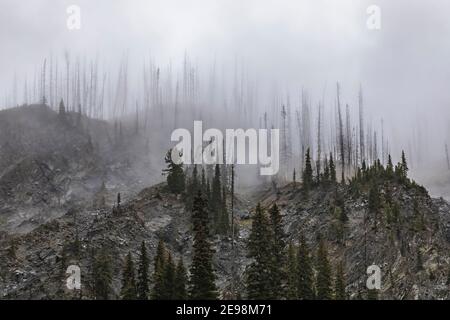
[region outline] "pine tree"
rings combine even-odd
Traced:
[[[102,250],[96,255],[94,259],[93,270],[93,290],[94,298],[98,300],[107,300],[110,298],[112,291],[111,285],[112,283],[112,272],[110,259],[104,249],[100,249]]]
[[[367,292],[367,300],[378,300],[378,290],[376,289],[368,289]]]
[[[343,265],[344,264],[340,263],[337,266],[336,270],[336,274],[334,286],[334,299],[337,300],[345,300],[347,299],[346,290],[346,284]]]
[[[163,300],[169,300],[173,299],[174,293],[173,289],[174,291],[175,270],[176,266],[174,264],[171,253],[169,252],[168,252],[164,270],[163,273],[162,289],[161,298]]]
[[[154,262],[153,282],[154,284],[153,289],[151,295],[153,300],[162,300],[164,297],[164,271],[166,266],[167,256],[167,251],[164,243],[161,239],[158,244],[158,245]]]
[[[273,253],[272,250],[271,231],[269,227],[269,220],[258,202],[252,224],[247,246],[249,258],[252,258],[252,263],[248,266],[246,271],[247,273],[247,293],[249,299],[258,299],[262,300],[269,299],[274,299],[273,290],[272,268],[273,262],[272,257]]]
[[[62,98],[59,105],[59,115],[60,117],[64,117],[66,112],[65,106]]]
[[[308,148],[306,152],[305,161],[305,168],[303,172],[303,178],[302,176],[303,183],[303,187],[305,192],[308,192],[312,186],[313,180],[313,172],[311,162],[310,153],[310,149]]]
[[[128,253],[123,271],[122,278],[122,286],[120,295],[122,300],[134,300],[137,298],[137,294],[135,277],[135,273],[134,264],[130,253]]]
[[[202,194],[206,197],[207,190],[205,189],[207,189],[207,185],[205,173],[205,169],[206,168],[202,167],[201,184],[201,190]],[[196,194],[193,194],[194,198]]]
[[[296,187],[296,171],[294,167],[293,174],[293,188],[295,191]]]
[[[147,300],[149,297],[149,259],[148,259],[146,246],[144,240],[141,245],[140,257],[138,269],[137,282],[137,295],[138,299],[143,300]]]
[[[287,283],[286,298],[290,300],[296,300],[297,298],[297,276],[298,272],[297,267],[297,259],[295,251],[295,246],[291,243],[290,242],[288,247],[287,264]]]
[[[201,194],[199,192],[194,199],[192,217],[194,234],[193,253],[192,265],[190,271],[191,275],[189,292],[190,298],[195,300],[210,299],[217,299],[217,290],[215,284],[215,276],[213,271],[212,260],[213,251],[209,242],[208,237],[209,236],[208,223],[207,205]]]
[[[302,234],[300,239],[297,256],[297,295],[298,299],[305,300],[310,300],[314,299],[313,278],[313,271],[311,262],[309,249],[306,243],[305,239]]]
[[[394,170],[393,164],[392,162],[392,158],[390,154],[388,156],[388,162],[386,168],[386,173],[389,178],[393,176]]]
[[[400,170],[401,178],[403,179],[407,179],[408,171],[409,170],[406,159],[405,153],[406,152],[402,151]]]
[[[220,227],[221,221],[220,216],[222,212],[222,207],[223,203],[222,201],[222,197],[221,176],[219,164],[215,164],[215,171],[213,180],[212,185],[211,198],[211,202],[210,204],[213,222],[215,231],[219,233],[221,232]]]
[[[331,267],[328,258],[328,254],[327,249],[323,240],[321,239],[318,247],[316,267],[317,273],[316,283],[317,295],[317,300],[328,300],[332,298],[331,281],[332,278],[331,273]]]
[[[220,210],[219,223],[218,232],[221,234],[225,235],[228,233],[229,229],[229,219],[227,203],[226,189],[227,188],[223,187],[222,196],[222,204],[220,208],[218,209]]]
[[[172,158],[172,148],[166,153],[165,161],[167,165],[167,169],[163,169],[163,174],[167,175],[167,182],[169,190],[173,193],[178,194],[184,192],[185,188],[185,175],[183,169],[183,163],[175,163]]]
[[[272,285],[273,297],[278,298],[282,298],[284,294],[283,291],[284,286],[283,281],[286,277],[285,271],[286,259],[285,249],[286,245],[285,240],[286,236],[283,229],[282,223],[282,219],[279,208],[276,204],[273,204],[269,211],[270,220],[272,229],[271,232],[273,240],[273,260],[271,268],[272,275],[271,277],[272,281]]]
[[[330,170],[328,161],[327,157],[325,157],[324,164],[324,169],[322,181],[326,183],[328,183],[330,180]]]
[[[190,182],[188,195],[187,200],[187,206],[188,210],[192,210],[192,206],[193,200],[194,197],[201,188],[202,187],[199,180],[198,175],[197,165],[194,165],[192,176]]]
[[[336,172],[336,168],[334,162],[333,155],[334,154],[330,153],[329,167],[330,173],[330,180],[332,183],[336,183],[337,179]]]
[[[180,258],[177,265],[175,274],[173,299],[176,300],[183,300],[187,299],[187,292],[186,288],[187,284],[187,276],[186,271],[182,258]]]

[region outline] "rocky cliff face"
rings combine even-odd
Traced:
[[[102,185],[105,184],[109,193],[105,195],[105,201],[112,205],[117,192],[126,190],[126,196],[135,194],[148,184],[151,177],[160,176],[159,171],[152,170],[155,166],[150,165],[151,160],[145,140],[142,136],[114,127],[106,122],[87,118],[77,113],[66,113],[63,117],[45,105],[33,105],[0,111],[0,231],[12,233],[27,232],[43,223],[62,215],[74,207],[91,208],[94,204],[95,194],[102,191]]]
[[[287,236],[289,241],[296,243],[302,233],[314,252],[318,236],[325,238],[333,265],[344,261],[348,295],[353,299],[366,298],[366,266],[377,264],[382,269],[382,287],[380,299],[450,299],[448,284],[450,224],[450,205],[442,199],[431,199],[423,188],[395,185],[388,187],[393,197],[399,204],[399,226],[390,225],[381,211],[376,215],[368,212],[368,193],[364,190],[356,195],[349,186],[338,186],[338,192],[344,204],[347,220],[341,230],[333,210],[336,199],[336,188],[331,186],[314,188],[307,197],[299,190],[290,185],[275,191],[271,189],[261,190],[253,195],[266,209],[275,201],[281,208]],[[114,279],[113,288],[117,299],[120,290],[121,272],[126,254],[130,251],[137,260],[140,243],[145,240],[149,249],[150,258],[154,257],[158,240],[162,239],[177,258],[182,256],[186,264],[190,264],[192,249],[192,236],[190,214],[186,211],[182,198],[168,193],[163,183],[143,190],[133,199],[124,204],[114,213],[108,208],[93,210],[74,210],[37,228],[28,234],[16,236],[5,235],[0,242],[0,293],[3,299],[20,298],[44,299],[73,298],[73,293],[65,288],[61,259],[63,247],[69,248],[67,258],[69,262],[80,266],[82,277],[82,292],[75,297],[90,298],[91,293],[93,253],[104,249],[112,259]],[[245,296],[244,271],[249,262],[246,252],[246,241],[251,227],[251,216],[254,204],[239,199],[236,211],[238,231],[234,253],[231,248],[231,239],[227,237],[212,238],[215,252],[214,264],[221,295],[225,297],[231,285],[233,260],[236,266],[234,282],[238,290]],[[418,229],[413,202],[419,203],[419,209],[423,216],[423,222]],[[75,239],[79,239],[80,250],[74,250]]]
[[[151,156],[146,139],[135,132],[127,131],[101,121],[89,119],[75,113],[68,113],[63,117],[45,106],[37,105],[0,111],[0,299],[19,299],[92,298],[92,269],[95,252],[105,251],[112,261],[114,299],[119,295],[123,262],[129,251],[136,260],[142,240],[148,245],[150,258],[154,257],[158,241],[162,239],[177,258],[181,256],[189,267],[192,254],[192,230],[190,214],[185,208],[183,197],[170,194],[164,184],[144,188],[160,178],[160,164],[151,163]],[[431,199],[425,189],[414,184],[386,181],[380,185],[380,198],[391,198],[398,206],[394,218],[392,208],[381,202],[375,213],[369,207],[369,187],[363,184],[355,190],[353,185],[322,185],[314,187],[306,197],[299,185],[290,184],[281,188],[256,185],[245,196],[237,193],[235,210],[237,229],[234,251],[230,237],[215,237],[211,239],[215,250],[214,262],[220,294],[225,298],[233,285],[245,298],[244,277],[246,266],[251,262],[247,256],[246,242],[250,232],[252,212],[259,201],[266,210],[275,202],[281,209],[287,240],[295,244],[301,235],[305,236],[310,247],[315,252],[319,237],[325,239],[333,266],[340,262],[344,263],[349,297],[355,299],[366,297],[366,267],[376,263],[382,270],[382,287],[380,299],[450,299],[449,283],[450,257],[450,206],[444,199]],[[66,264],[75,264],[81,267],[82,291],[75,295],[65,287],[65,268]],[[118,192],[122,192],[122,203],[119,209],[112,210]]]
[[[290,240],[295,243],[302,233],[314,249],[317,245],[319,236],[325,238],[331,258],[332,263],[335,267],[338,262],[344,262],[347,280],[347,290],[351,298],[364,298],[366,294],[367,266],[374,264],[381,268],[382,276],[382,286],[380,297],[386,299],[448,299],[450,295],[448,277],[450,269],[449,242],[449,228],[450,206],[444,199],[432,199],[422,187],[414,186],[408,187],[395,183],[381,189],[381,194],[389,192],[399,208],[398,224],[388,223],[387,211],[382,207],[378,213],[370,213],[368,206],[368,190],[363,190],[356,196],[350,186],[338,186],[338,192],[344,206],[348,221],[342,224],[334,212],[336,200],[336,189],[330,186],[316,189],[306,198],[300,190],[293,190],[293,186],[287,186],[275,194],[271,193],[263,197],[263,204],[268,206],[275,201],[283,210],[286,231]],[[414,201],[419,206],[415,212]]]

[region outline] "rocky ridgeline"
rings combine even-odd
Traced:
[[[382,289],[378,297],[385,299],[449,299],[448,275],[450,268],[450,205],[442,199],[431,199],[422,187],[390,183],[388,188],[380,188],[381,198],[387,191],[398,204],[398,221],[394,225],[383,208],[375,214],[368,210],[368,190],[364,188],[356,193],[351,186],[322,186],[313,188],[306,196],[301,189],[290,184],[275,192],[271,189],[259,191],[257,197],[265,208],[276,202],[281,210],[288,240],[295,244],[303,233],[314,253],[320,236],[326,242],[333,267],[339,262],[344,262],[348,296],[353,299],[366,298],[366,267],[374,263],[382,269]],[[145,241],[148,247],[150,259],[154,258],[158,242],[161,238],[176,258],[183,257],[186,265],[190,266],[192,249],[192,235],[190,215],[186,210],[182,197],[168,193],[164,183],[143,190],[133,199],[112,210],[108,208],[86,211],[73,210],[61,217],[44,224],[28,234],[13,236],[5,235],[0,243],[0,294],[3,299],[21,298],[28,299],[80,298],[88,299],[92,297],[92,266],[95,253],[104,250],[112,260],[114,299],[119,297],[122,270],[125,257],[129,251],[137,261],[141,242]],[[245,243],[250,231],[253,206],[246,205],[244,201],[238,201],[237,216],[238,228],[235,253],[231,248],[231,239],[227,237],[212,238],[215,252],[214,262],[219,290],[222,297],[226,297],[231,285],[233,262],[236,267],[234,284],[245,298],[243,275],[248,262]],[[62,259],[66,264],[76,264],[81,267],[82,291],[76,294],[66,289]],[[345,223],[336,212],[336,205],[345,208]],[[419,223],[417,219],[417,212],[421,213]],[[63,247],[66,253],[63,260]]]
[[[43,105],[31,105],[0,111],[0,231],[12,233],[20,232],[25,233],[42,224],[64,214],[73,207],[93,208],[96,194],[101,191],[104,183],[106,191],[105,202],[113,205],[116,192],[125,191],[127,195],[135,194],[149,183],[151,175],[160,177],[160,172],[153,171],[151,165],[145,137],[130,130],[120,129],[104,121],[91,119],[74,112],[67,112],[62,115]]]
[[[183,256],[187,264],[190,264],[192,240],[190,217],[180,196],[172,195],[166,191],[165,185],[158,185],[144,190],[134,199],[116,209],[102,209],[78,212],[74,210],[61,217],[44,224],[27,234],[15,236],[5,235],[0,244],[0,294],[2,299],[45,299],[91,297],[92,273],[93,258],[96,252],[105,251],[110,258],[114,276],[113,289],[116,299],[120,293],[120,277],[125,257],[129,251],[137,259],[141,242],[145,241],[149,250],[149,256],[153,258],[159,240],[162,239],[177,257]],[[215,250],[221,253],[216,255],[216,267],[219,276],[218,285],[225,290],[231,269],[229,256],[231,255],[231,239],[215,239]],[[66,251],[64,265],[75,264],[80,266],[82,279],[82,292],[75,295],[65,287],[65,268],[62,261],[64,247]],[[243,250],[243,242],[240,240],[240,250]]]
[[[315,189],[305,196],[300,189],[294,189],[292,185],[287,186],[278,192],[264,195],[262,203],[267,209],[274,201],[278,204],[283,214],[286,232],[291,242],[296,243],[302,233],[305,237],[315,253],[319,237],[325,238],[333,267],[343,262],[347,281],[347,292],[350,298],[357,299],[366,297],[367,266],[374,264],[381,268],[382,276],[382,287],[379,297],[383,299],[450,299],[449,275],[450,269],[450,206],[444,199],[432,199],[422,187],[387,182],[380,190],[380,196],[385,198],[388,191],[393,201],[398,204],[398,222],[392,223],[388,211],[382,203],[378,212],[372,214],[368,207],[369,190],[365,188],[356,193],[350,186],[327,186]],[[340,200],[345,209],[346,221],[342,222],[337,206]]]

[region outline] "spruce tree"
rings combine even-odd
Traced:
[[[330,153],[329,167],[330,173],[330,180],[332,183],[336,183],[337,179],[336,173],[336,169],[332,153]]]
[[[183,300],[187,299],[187,288],[186,290],[187,282],[187,276],[186,271],[182,258],[180,258],[177,265],[175,273],[174,284],[174,288],[173,299],[176,300]]]
[[[334,285],[334,299],[337,300],[345,300],[347,299],[346,290],[346,282],[345,278],[343,265],[342,263],[338,263],[336,270],[336,275]]]
[[[167,163],[167,168],[163,170],[163,174],[167,175],[167,181],[168,187],[171,192],[175,194],[179,194],[185,191],[185,175],[183,169],[183,163],[175,163],[172,158],[172,148],[167,153],[165,159],[166,165]]]
[[[389,178],[391,178],[393,176],[394,170],[393,164],[392,162],[392,158],[390,154],[388,156],[388,162],[386,168],[386,173]]]
[[[174,264],[171,253],[169,252],[168,252],[162,279],[163,279],[162,284],[162,288],[161,299],[164,300],[169,300],[173,299],[174,293],[173,289],[174,291],[175,270],[176,266]]]
[[[317,294],[317,300],[328,300],[332,298],[332,289],[331,291],[332,286],[331,282],[332,278],[331,273],[331,267],[328,258],[328,254],[327,249],[323,240],[321,239],[319,243],[317,254],[316,268],[317,272],[316,284]]]
[[[192,171],[192,175],[188,182],[188,191],[186,195],[186,206],[187,210],[191,211],[192,209],[193,198],[201,188],[201,182],[199,181],[197,165],[195,164]]]
[[[305,168],[303,172],[303,178],[302,176],[304,192],[305,190],[306,194],[310,189],[312,187],[313,181],[313,172],[311,162],[310,151],[309,147],[306,152],[305,161]]]
[[[109,257],[105,250],[106,249],[101,248],[99,253],[97,253],[94,259],[93,270],[93,290],[94,298],[98,300],[108,300],[112,294],[112,290],[111,286],[112,282],[112,275],[111,262]]]
[[[62,98],[59,105],[59,114],[60,118],[63,118],[65,116],[66,110],[66,109]]]
[[[191,299],[197,300],[216,299],[217,297],[217,290],[215,284],[215,276],[213,271],[212,260],[213,252],[208,237],[209,235],[208,224],[207,203],[199,192],[194,199],[192,216],[194,236],[193,251],[193,257],[190,271],[191,272],[189,294]]]
[[[202,194],[206,197],[207,191],[207,185],[205,173],[205,169],[206,168],[202,167],[201,184],[201,190]],[[194,198],[196,194],[193,194]]]
[[[324,169],[322,181],[326,183],[328,183],[330,180],[330,170],[328,161],[327,157],[325,157],[324,164]]]
[[[143,300],[147,300],[149,297],[149,261],[146,246],[144,240],[141,245],[139,264],[138,268],[137,283],[137,295],[138,299]]]
[[[210,207],[212,212],[212,217],[215,231],[220,233],[220,227],[221,221],[220,217],[222,212],[222,207],[223,203],[222,201],[222,197],[221,176],[219,164],[215,164],[215,170],[214,177],[212,182],[211,199]]]
[[[248,298],[257,300],[274,299],[273,290],[273,257],[273,248],[271,231],[269,227],[269,221],[259,203],[258,204],[253,219],[247,246],[249,258],[252,259],[252,263],[247,267],[246,273],[247,290]]]
[[[403,179],[407,179],[408,171],[409,170],[406,159],[405,153],[406,152],[402,151],[401,162],[401,171],[400,169],[401,176]]]
[[[151,295],[153,300],[162,300],[164,297],[164,271],[166,266],[167,256],[167,251],[163,241],[161,239],[158,244],[157,250],[154,262],[153,283],[154,283],[153,288]]]
[[[295,249],[296,251],[295,246],[291,243],[290,242],[288,247],[287,264],[287,275],[286,298],[290,300],[296,300],[297,298],[297,276],[298,272],[297,267],[297,259]]]
[[[229,219],[227,203],[226,189],[227,188],[223,187],[222,196],[222,203],[219,209],[220,211],[218,232],[221,234],[225,235],[228,233],[229,229]]]
[[[295,191],[296,187],[296,171],[294,167],[293,174],[293,188]]]
[[[313,272],[310,255],[309,249],[306,243],[305,239],[302,234],[300,239],[297,256],[297,295],[298,299],[305,300],[310,300],[314,299],[313,276]]]
[[[135,273],[134,264],[130,253],[128,253],[123,271],[122,278],[122,284],[121,291],[120,295],[122,300],[134,300],[137,298],[137,294],[135,277]]]
[[[378,300],[378,290],[376,289],[368,289],[367,292],[367,300]]]
[[[278,298],[282,298],[284,294],[283,291],[284,286],[283,281],[286,277],[285,271],[286,261],[286,255],[285,250],[286,245],[285,240],[286,236],[283,229],[282,223],[282,219],[279,208],[276,204],[273,204],[269,211],[270,220],[272,229],[271,232],[273,239],[273,260],[271,268],[272,275],[271,277],[272,281],[272,285],[273,297]]]

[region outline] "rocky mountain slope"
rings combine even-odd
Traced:
[[[105,197],[106,203],[113,203],[116,192],[123,191],[128,196],[136,193],[149,183],[151,176],[160,176],[159,172],[152,171],[151,161],[145,139],[137,133],[126,131],[103,121],[90,119],[78,113],[67,113],[61,115],[44,105],[31,105],[0,111],[0,230],[12,233],[29,231],[42,223],[62,215],[74,206],[93,207],[94,195],[103,190],[103,184],[112,192]]]
[[[353,299],[366,298],[366,266],[377,264],[382,269],[382,289],[379,295],[381,299],[450,299],[448,280],[450,265],[450,205],[442,199],[432,199],[422,187],[391,183],[379,192],[383,195],[388,191],[398,203],[400,223],[393,225],[381,210],[376,216],[368,211],[368,190],[363,188],[358,194],[349,186],[322,186],[314,188],[306,197],[299,187],[290,184],[274,192],[273,188],[261,188],[253,194],[265,208],[276,202],[281,209],[286,233],[289,241],[296,243],[301,235],[305,236],[313,252],[317,246],[319,236],[326,240],[332,265],[344,261],[348,296]],[[105,250],[112,259],[114,297],[118,297],[120,290],[121,272],[126,254],[130,251],[136,260],[141,242],[146,241],[150,256],[153,260],[159,239],[163,240],[176,257],[183,257],[188,267],[191,261],[192,245],[192,235],[190,215],[185,209],[182,197],[169,194],[164,183],[144,190],[113,213],[110,208],[91,210],[72,211],[39,227],[26,235],[10,236],[6,234],[0,242],[0,296],[5,299],[17,298],[34,299],[74,298],[74,292],[66,290],[61,263],[63,248],[69,248],[67,255],[69,262],[80,266],[82,275],[82,291],[75,298],[91,298],[91,291],[93,255],[100,250]],[[251,217],[255,203],[241,200],[237,202],[236,212],[238,227],[238,235],[236,241],[236,287],[245,298],[244,275],[246,266],[250,263],[246,251],[246,242],[251,228]],[[214,266],[221,296],[226,297],[231,285],[233,254],[230,237],[214,237],[213,242],[214,254]],[[340,206],[345,208],[347,219],[341,229],[335,209],[338,201]],[[417,212],[423,213],[420,227],[416,219]],[[73,249],[77,238],[80,250]]]

